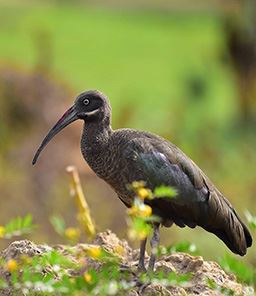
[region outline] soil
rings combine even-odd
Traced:
[[[156,264],[156,271],[162,271],[166,273],[174,272],[178,274],[183,274],[192,273],[192,278],[184,286],[166,286],[152,283],[146,286],[142,290],[139,286],[130,292],[128,296],[137,296],[141,295],[145,296],[154,295],[162,296],[173,295],[223,295],[221,288],[229,292],[233,291],[233,295],[254,295],[252,288],[238,283],[234,275],[226,273],[216,262],[206,261],[200,256],[194,256],[184,253],[176,253],[174,254],[161,256]],[[73,251],[71,256],[73,261],[78,260],[76,255],[92,246],[100,246],[108,252],[118,254],[122,265],[131,270],[132,275],[138,263],[139,250],[134,250],[129,246],[127,241],[119,239],[115,234],[109,230],[98,234],[92,244],[78,244],[72,247]],[[52,249],[56,249],[66,255],[67,246],[63,245],[52,246],[42,245],[38,245],[28,240],[14,241],[4,250],[0,254],[3,259],[7,261],[11,259],[17,259],[22,255],[26,255],[31,257],[38,256]],[[101,267],[101,263],[88,257],[87,265],[88,269],[93,268],[98,271]],[[8,296],[15,295],[10,288],[0,292],[1,296]],[[4,277],[8,280],[10,273],[2,269],[0,272],[0,277]],[[212,290],[209,286],[208,279],[215,283],[218,289]],[[149,258],[147,254],[146,264]]]

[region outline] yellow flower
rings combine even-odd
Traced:
[[[148,236],[148,232],[145,230],[141,230],[138,234],[138,236],[137,236],[139,240],[143,240]]]
[[[20,258],[24,264],[30,264],[32,262],[32,258],[26,255],[21,255]]]
[[[120,256],[124,255],[125,252],[124,247],[118,244],[119,245],[115,246],[114,250],[116,254],[117,253],[118,255],[122,255]]]
[[[102,251],[100,247],[98,246],[92,246],[94,247],[90,247],[87,251],[88,255],[93,258],[95,259],[100,257],[102,255]]]
[[[127,209],[127,212],[129,216],[135,216],[137,213],[137,207],[133,206],[132,207]]]
[[[70,227],[65,230],[65,235],[68,239],[73,240],[78,240],[80,236],[80,230],[77,228]]]
[[[90,274],[86,272],[85,272],[83,276],[85,281],[88,283],[90,283],[92,281],[92,277],[91,274]]]
[[[130,240],[135,240],[140,239],[138,240],[143,240],[148,236],[148,232],[145,230],[144,229],[139,231],[135,229],[131,228],[128,231],[128,236]]]
[[[145,183],[144,181],[134,181],[131,185],[132,188],[135,189],[144,188],[146,184]]]
[[[137,205],[139,206],[135,205],[134,204],[131,208],[130,207],[127,211],[130,216],[145,217],[149,217],[152,213],[152,208],[149,206],[142,203],[143,204]]]
[[[152,208],[150,206],[146,205],[143,205],[145,206],[141,208],[140,211],[140,216],[145,217],[149,217],[152,213]]]
[[[5,227],[1,226],[0,227],[0,238],[3,238],[5,234]]]
[[[11,259],[6,263],[5,268],[5,269],[9,271],[9,272],[13,272],[17,270],[18,266],[17,261],[13,259]]]
[[[128,229],[128,236],[130,240],[136,240],[137,236],[137,232],[133,229],[132,228]]]
[[[137,191],[137,193],[138,197],[139,197],[143,200],[149,196],[149,190],[148,190],[145,188],[139,188]]]

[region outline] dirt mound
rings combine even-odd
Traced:
[[[209,261],[204,261],[201,256],[194,256],[184,253],[174,253],[176,254],[167,255],[160,257],[156,265],[156,272],[161,270],[164,274],[175,273],[179,275],[192,274],[191,279],[184,285],[179,286],[162,284],[158,282],[156,283],[152,282],[144,286],[138,285],[129,293],[130,296],[143,295],[223,295],[221,291],[229,291],[229,295],[253,295],[253,289],[245,286],[236,281],[236,276],[225,273],[217,263]],[[1,257],[6,261],[13,259],[18,259],[22,255],[31,256],[39,256],[47,251],[55,249],[67,256],[74,262],[78,262],[78,254],[89,248],[100,246],[109,253],[115,254],[120,258],[121,266],[126,266],[131,273],[133,280],[136,280],[136,267],[138,262],[139,250],[133,250],[125,240],[120,240],[115,234],[108,230],[108,231],[98,234],[92,244],[78,244],[72,247],[72,253],[67,253],[69,246],[61,245],[53,246],[41,245],[37,245],[28,240],[16,241],[10,244],[8,248],[1,252]],[[86,269],[92,269],[99,270],[102,263],[89,257],[86,264]],[[6,296],[14,295],[10,288],[2,292],[1,295]],[[7,272],[1,269],[0,276],[7,279],[11,275]],[[210,280],[218,289],[213,289],[208,285]],[[146,255],[146,263],[150,257]]]

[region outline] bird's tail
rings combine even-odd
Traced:
[[[247,250],[252,244],[252,237],[247,227],[240,218],[232,206],[229,202],[221,193],[217,192],[213,192],[209,199],[209,212],[207,227],[203,227],[209,231],[213,233],[221,239],[228,247],[231,251],[242,256],[246,254]]]

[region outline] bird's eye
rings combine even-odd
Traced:
[[[88,105],[90,102],[90,100],[88,99],[84,99],[83,101],[84,105]]]

